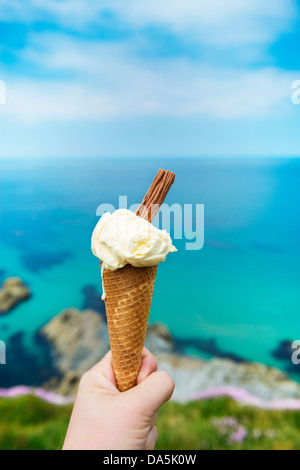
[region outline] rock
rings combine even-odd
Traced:
[[[58,394],[64,396],[75,396],[77,391],[81,376],[78,372],[69,371],[60,378],[56,377],[52,378],[42,386],[46,389],[53,391]]]
[[[175,349],[175,344],[170,332],[166,325],[159,323],[149,324],[146,336],[145,345],[148,349],[154,353],[163,352],[167,352],[172,353]]]
[[[104,356],[109,349],[109,338],[106,324],[102,316],[92,310],[84,310],[81,312],[75,308],[68,308],[52,319],[47,325],[42,328],[41,333],[52,345],[54,349],[54,359],[59,372],[65,375],[71,371],[75,372],[81,375],[90,368]]]
[[[74,371],[69,371],[69,372],[65,374],[60,382],[59,381],[57,385],[55,388],[56,393],[57,393],[64,396],[75,396],[77,391],[78,387],[82,374],[79,373]]]
[[[196,358],[192,358],[182,355],[161,354],[157,356],[158,367],[168,372],[175,382],[175,392],[174,397],[179,401],[187,401],[192,399],[195,393],[209,389],[227,386],[241,388],[247,391],[251,394],[263,400],[284,399],[300,399],[300,385],[287,377],[284,373],[275,368],[258,363],[236,363],[227,359],[214,358],[209,360],[203,360]]]
[[[42,328],[40,332],[45,339],[52,345],[53,351],[53,360],[58,371],[61,375],[61,379],[54,378],[43,385],[49,389],[62,394],[67,395],[75,393],[81,376],[104,356],[109,349],[109,338],[107,325],[102,315],[91,309],[86,309],[82,311],[72,307],[63,311]],[[152,325],[149,325],[145,344],[153,353],[171,353],[174,348],[174,343],[170,332],[166,326],[160,323],[156,323]]]
[[[11,310],[21,302],[29,298],[31,294],[29,289],[23,282],[20,278],[14,277],[16,278],[9,278],[4,281],[0,290],[0,313],[6,313]]]
[[[149,325],[145,344],[156,356],[159,368],[167,371],[175,382],[175,391],[174,398],[178,401],[188,401],[194,398],[196,393],[210,389],[221,387],[234,387],[243,389],[263,400],[300,398],[300,385],[290,379],[279,370],[262,364],[254,363],[236,363],[229,359],[215,358],[208,360],[192,357],[176,352],[176,346],[169,330],[165,325],[159,323]],[[62,375],[60,380],[56,378],[44,385],[48,388],[63,395],[75,395],[82,374],[98,362],[109,349],[109,341],[107,325],[103,317],[98,312],[91,310],[80,311],[74,308],[69,308],[50,321],[41,331],[44,336],[53,346],[55,363]]]

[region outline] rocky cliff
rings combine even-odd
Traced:
[[[176,384],[174,398],[180,401],[185,401],[195,398],[199,393],[218,388],[230,388],[241,389],[262,400],[300,399],[300,385],[290,379],[277,369],[256,363],[236,363],[227,359],[214,358],[210,360],[205,360],[180,354],[176,350],[176,345],[167,327],[161,324],[149,325],[146,340],[146,345],[156,356],[158,363],[158,368],[166,370],[173,378]],[[82,374],[100,360],[109,349],[109,340],[107,326],[103,316],[92,310],[86,310],[80,311],[74,308],[69,308],[62,312],[41,329],[41,333],[53,347],[53,359],[61,375],[61,379],[53,378],[44,387],[63,395],[75,395],[80,378]]]
[[[21,302],[29,298],[31,294],[29,289],[23,282],[20,278],[15,277],[13,278],[9,278],[4,281],[2,286],[0,289],[0,314],[6,313],[11,310]]]

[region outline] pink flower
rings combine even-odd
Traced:
[[[232,442],[240,443],[244,441],[244,440],[248,434],[248,431],[241,425],[239,425],[237,429],[229,436],[229,441]]]

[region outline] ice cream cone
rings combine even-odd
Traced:
[[[157,266],[143,267],[134,267],[130,265],[126,265],[125,267],[112,271],[105,269],[103,272],[103,284],[105,295],[105,299],[106,313],[109,333],[113,367],[118,389],[123,392],[135,386],[140,368],[141,364],[143,348],[145,339],[157,268]]]
[[[171,239],[167,232],[154,228],[150,231],[147,222],[151,223],[175,179],[174,173],[160,169],[153,181],[135,215],[129,211],[117,210],[112,214],[106,212],[98,222],[93,232],[92,239],[92,251],[101,261],[102,282],[103,286],[106,311],[112,357],[112,363],[118,389],[123,392],[135,386],[141,365],[144,344],[158,263],[165,260],[168,253],[176,251]]]

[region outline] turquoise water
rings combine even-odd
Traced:
[[[127,195],[129,205],[140,202],[160,166],[176,172],[176,181],[167,198],[169,204],[205,204],[205,245],[200,251],[186,251],[185,246],[186,240],[173,240],[179,252],[168,256],[167,261],[159,266],[150,318],[150,322],[159,321],[166,323],[178,341],[178,346],[190,353],[208,357],[218,355],[258,361],[288,370],[295,379],[300,371],[287,360],[277,360],[272,353],[283,339],[295,340],[300,338],[300,250],[299,246],[300,224],[300,160],[272,159],[170,159],[77,159],[33,161],[3,160],[0,164],[0,281],[9,276],[20,276],[31,288],[32,298],[0,318],[0,339],[7,344],[7,364],[0,367],[0,387],[17,383],[38,384],[49,375],[50,358],[37,333],[41,327],[62,310],[70,306],[96,306],[103,312],[103,306],[96,296],[101,294],[100,264],[90,251],[90,236],[97,221],[96,208],[103,202],[118,206],[118,195]]]

